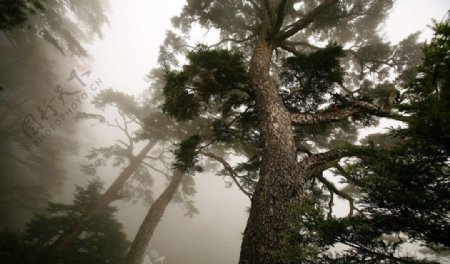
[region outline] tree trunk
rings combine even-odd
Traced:
[[[266,40],[268,33],[259,35],[259,40],[254,49],[253,57],[250,62],[250,73],[252,85],[255,92],[263,150],[260,172],[260,178],[252,198],[252,204],[249,217],[242,242],[240,259],[239,263],[243,264],[276,263],[283,263],[274,254],[285,248],[286,243],[284,236],[295,229],[289,221],[293,206],[302,202],[304,194],[303,189],[304,184],[303,179],[299,178],[293,129],[291,125],[290,113],[286,109],[278,92],[278,86],[275,81],[270,75],[270,65],[274,46]]]
[[[170,202],[177,190],[179,186],[184,175],[184,172],[180,171],[179,169],[175,169],[173,175],[169,184],[166,188],[158,198],[152,205],[149,210],[134,239],[127,257],[126,264],[141,264],[145,253],[147,248],[155,229],[161,218],[167,206]]]
[[[129,165],[125,168],[119,176],[108,189],[99,199],[95,205],[91,207],[78,219],[77,223],[73,227],[62,234],[50,247],[51,253],[60,253],[66,249],[72,242],[78,238],[80,234],[84,231],[85,226],[88,221],[100,213],[112,202],[117,199],[118,193],[125,183],[132,175],[136,169],[141,163],[145,158],[149,151],[155,146],[157,142],[153,141],[148,143],[135,158],[131,160]]]

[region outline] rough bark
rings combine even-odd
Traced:
[[[274,47],[267,39],[267,35],[261,34],[254,50],[249,70],[253,87],[255,91],[262,143],[263,147],[262,160],[260,171],[260,178],[253,195],[250,213],[241,248],[240,264],[271,263],[280,263],[278,259],[274,254],[284,248],[286,244],[284,237],[286,233],[294,230],[291,224],[289,215],[293,206],[302,202],[304,194],[303,190],[304,182],[302,178],[298,177],[299,173],[296,156],[296,149],[290,113],[286,109],[278,92],[278,86],[270,74],[270,64]]]
[[[152,205],[149,210],[134,239],[127,257],[126,264],[141,264],[145,253],[147,248],[155,229],[161,218],[167,206],[170,202],[177,190],[185,173],[178,169],[175,169],[173,175],[169,184],[166,188],[158,198]]]
[[[132,175],[136,169],[141,163],[145,158],[149,151],[156,145],[157,141],[152,141],[147,144],[135,158],[131,160],[129,165],[125,168],[119,176],[108,189],[100,198],[97,203],[87,210],[78,220],[76,224],[70,229],[65,232],[52,244],[50,248],[53,253],[59,253],[65,250],[72,242],[76,240],[83,231],[88,221],[100,213],[112,202],[117,199],[119,192],[125,183]]]
[[[382,117],[391,117],[393,116],[388,108],[375,105],[367,102],[361,101],[356,101],[350,105],[336,109],[328,110],[318,114],[296,113],[292,114],[292,123],[295,125],[312,125],[324,123],[335,122],[343,120],[357,114],[361,113],[365,113]]]

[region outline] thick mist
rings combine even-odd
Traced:
[[[238,262],[243,234],[249,213],[250,201],[225,171],[222,162],[204,157],[197,161],[206,171],[185,172],[178,184],[171,182],[177,171],[174,165],[179,144],[191,134],[200,131],[203,123],[178,123],[161,112],[163,102],[157,73],[152,75],[159,66],[158,59],[167,31],[171,29],[171,17],[179,14],[186,2],[182,0],[171,1],[139,0],[134,1],[106,0],[61,1],[53,0],[45,4],[48,13],[41,15],[39,10],[21,25],[1,28],[0,41],[0,122],[1,126],[0,183],[0,228],[13,232],[24,232],[36,214],[45,214],[48,203],[73,204],[79,187],[86,188],[96,180],[103,183],[102,191],[84,196],[79,192],[80,211],[64,208],[73,217],[82,217],[86,209],[121,177],[127,180],[104,198],[103,210],[111,210],[111,217],[101,223],[110,224],[126,236],[123,240],[117,233],[117,251],[124,250],[125,238],[131,245],[150,207],[173,183],[176,191],[168,204],[155,228],[148,245],[143,263],[190,264],[206,263],[225,264]],[[430,39],[432,33],[429,27],[432,18],[442,19],[450,7],[450,3],[443,0],[398,0],[379,31],[394,44],[420,30],[420,40]],[[191,37],[203,43],[215,43],[220,39],[217,32],[194,29]],[[382,132],[398,123],[382,120],[379,125],[360,130],[356,137],[360,139],[369,133]],[[346,216],[349,210],[347,200],[335,198],[333,212],[335,216]],[[325,176],[335,182],[338,187],[343,187],[328,171]],[[240,157],[231,157],[232,166],[242,162]],[[76,226],[70,219],[60,229]],[[218,153],[227,153],[227,149],[218,147]],[[100,251],[99,255],[113,253]]]

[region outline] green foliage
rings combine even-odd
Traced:
[[[362,157],[362,163],[358,165],[356,169],[351,172],[348,178],[349,182],[359,187],[363,194],[359,201],[364,205],[365,212],[372,217],[378,219],[385,233],[404,232],[413,240],[425,241],[430,246],[441,244],[449,247],[448,237],[450,236],[450,227],[447,216],[450,205],[448,199],[450,193],[449,168],[445,161],[438,155],[431,156],[424,153],[419,153],[416,147],[404,148],[401,152],[385,151],[373,151]]]
[[[200,47],[195,51],[188,53],[187,58],[189,63],[183,67],[183,71],[168,71],[166,74],[166,83],[163,89],[163,93],[166,99],[162,107],[163,111],[173,117],[179,120],[189,120],[199,115],[202,111],[215,112],[220,112],[224,115],[226,115],[239,106],[244,104],[243,93],[250,93],[248,82],[248,77],[242,54],[222,49],[211,50],[204,47]]]
[[[392,131],[392,136],[396,136],[396,148],[381,150],[373,147],[354,150],[359,159],[358,163],[347,166],[348,171],[345,177],[346,181],[357,187],[360,194],[358,201],[360,212],[356,216],[339,219],[322,220],[316,223],[312,232],[321,233],[317,230],[328,230],[323,224],[331,221],[339,224],[332,229],[338,230],[333,240],[321,235],[327,246],[342,243],[351,247],[336,258],[330,258],[331,263],[339,263],[344,258],[347,263],[379,263],[378,261],[385,263],[429,263],[422,259],[398,257],[396,253],[401,246],[408,242],[415,242],[435,250],[450,250],[450,225],[448,217],[450,206],[450,166],[448,156],[450,148],[448,143],[450,94],[449,78],[450,68],[450,24],[447,22],[435,25],[435,36],[430,44],[425,45],[423,52],[424,60],[417,69],[416,78],[410,82],[402,96],[404,100],[400,104],[400,108],[409,115],[407,122],[408,127]],[[357,258],[349,257],[356,254]]]
[[[362,162],[353,168],[349,181],[361,188],[364,194],[361,201],[368,213],[375,218],[386,219],[381,221],[385,232],[406,232],[411,240],[424,242],[428,247],[443,246],[449,249],[450,225],[448,218],[450,206],[448,199],[450,195],[450,165],[448,159],[450,148],[448,132],[450,127],[450,22],[435,24],[435,35],[430,44],[425,45],[423,49],[423,62],[417,69],[416,77],[406,88],[404,95],[404,102],[400,105],[401,109],[410,115],[407,121],[408,127],[392,131],[396,135],[402,139],[402,145],[398,149],[389,151],[373,151],[362,156]]]
[[[174,152],[176,161],[174,165],[178,168],[188,173],[192,174],[198,171],[202,172],[202,168],[198,164],[198,147],[201,142],[201,137],[198,135],[193,135],[185,140],[178,144],[177,148]]]
[[[405,96],[406,102],[402,105],[402,109],[407,113],[413,116],[408,122],[409,129],[400,131],[401,136],[416,138],[421,140],[426,146],[438,149],[448,155],[450,150],[450,136],[448,132],[450,129],[450,32],[450,25],[448,21],[445,23],[435,24],[435,35],[432,41],[423,48],[424,61],[418,69],[417,76],[406,89]]]
[[[166,73],[166,85],[164,88],[164,95],[166,96],[166,100],[163,106],[162,105],[162,110],[178,120],[185,120],[192,119],[192,117],[197,115],[199,110],[200,104],[195,99],[194,93],[190,93],[186,88],[185,90],[185,85],[188,80],[188,75],[184,72],[178,72],[175,71]]]
[[[377,142],[369,141],[369,147],[348,147],[358,159],[346,164],[345,182],[357,189],[358,194],[356,202],[358,212],[354,215],[342,218],[329,217],[322,208],[321,200],[324,196],[321,190],[315,190],[317,196],[322,196],[314,202],[305,203],[302,207],[294,209],[293,221],[299,228],[299,232],[287,235],[291,246],[279,254],[286,260],[292,260],[303,263],[438,263],[416,256],[401,255],[401,248],[408,247],[408,243],[413,243],[428,247],[432,253],[449,252],[450,224],[449,220],[450,174],[448,135],[450,96],[449,98],[450,42],[450,24],[447,22],[435,25],[435,36],[430,44],[425,45],[422,64],[418,67],[414,78],[407,86],[401,100],[390,83],[377,84],[375,88],[373,83],[365,82],[366,87],[359,92],[361,97],[374,98],[381,104],[385,104],[384,100],[395,95],[396,103],[408,115],[406,128],[393,130],[388,141],[396,146],[383,149],[376,147],[386,145],[386,138],[376,137]],[[348,247],[336,253],[331,253],[334,246],[344,245]]]
[[[386,226],[392,221],[396,220],[377,215],[366,217],[362,215],[358,215],[344,218],[326,218],[325,213],[320,205],[312,202],[308,202],[300,207],[293,210],[296,214],[293,218],[299,227],[299,232],[291,234],[286,237],[290,243],[290,246],[278,254],[287,261],[295,260],[298,263],[309,263],[320,264],[327,263],[334,264],[343,263],[347,264],[372,263],[387,263],[391,264],[404,263],[435,263],[435,262],[424,260],[418,260],[411,257],[400,257],[396,256],[397,250],[403,242],[400,237],[397,230],[394,232]],[[332,251],[334,245],[344,245],[348,248],[333,254]]]
[[[326,48],[307,54],[298,54],[295,56],[286,58],[284,62],[284,70],[282,75],[287,91],[282,93],[284,101],[292,108],[298,111],[315,111],[318,106],[328,101],[328,99],[325,95],[333,92],[337,84],[342,84],[343,80],[344,71],[340,64],[339,59],[343,57],[344,53],[341,46],[331,42]]]
[[[427,65],[420,79],[427,76],[439,82],[418,100],[396,90],[416,76],[415,67],[420,58],[416,33],[394,47],[376,34],[394,1],[365,0],[341,1],[304,21],[300,20],[325,1],[313,0],[299,1],[210,1],[196,0],[188,2],[180,16],[174,19],[174,24],[186,34],[194,21],[205,27],[219,29],[224,46],[243,53],[242,65],[250,61],[256,41],[265,41],[276,48],[269,68],[274,81],[281,83],[279,91],[286,107],[293,112],[333,115],[334,111],[350,109],[357,101],[370,102],[385,110],[400,107],[400,115],[410,116],[409,128],[401,131],[403,146],[396,150],[377,152],[373,142],[368,149],[355,148],[354,153],[361,158],[356,165],[348,166],[347,180],[361,196],[354,200],[359,211],[355,216],[339,219],[326,217],[319,200],[295,211],[294,223],[299,225],[300,233],[293,235],[292,248],[278,254],[288,262],[312,263],[427,263],[398,254],[398,249],[407,242],[423,243],[428,246],[445,245],[448,234],[448,157],[442,149],[448,142],[448,129],[445,123],[449,102],[443,100],[448,66]],[[235,98],[225,104],[224,97],[233,98],[227,91],[227,83],[220,81],[214,70],[221,69],[214,57],[219,58],[218,51],[198,55],[199,60],[192,60],[192,52],[188,57],[189,63],[180,71],[170,72],[164,92],[167,101],[163,108],[166,113],[180,120],[202,119],[212,131],[203,134],[229,147],[239,140],[251,144],[254,149],[248,163],[236,166],[236,171],[256,181],[260,164],[258,114],[254,107],[251,89],[239,89],[245,94],[231,93]],[[353,114],[347,119],[334,123],[295,127],[295,138],[299,152],[306,156],[318,151],[330,149],[338,143],[356,141],[358,129],[376,124],[377,120],[371,111]],[[284,40],[282,34],[295,27],[295,21],[306,22],[303,29]],[[229,122],[225,117],[243,106],[247,108],[236,122]],[[328,251],[340,243],[351,247],[335,256]],[[448,57],[448,51],[434,52],[438,61]],[[266,40],[261,38],[261,29],[268,25]],[[316,186],[327,187],[311,183],[322,199],[325,195]],[[276,11],[277,3],[286,3],[285,9]],[[442,37],[440,48],[448,44],[448,38]],[[428,122],[433,122],[433,133],[427,129]],[[433,96],[443,101],[429,103]],[[237,39],[236,43],[226,42],[227,38]],[[318,43],[333,43],[323,48]],[[395,236],[390,242],[383,236]],[[283,14],[282,19],[275,21],[278,14]],[[286,25],[285,32],[276,31]],[[237,16],[249,18],[242,22]],[[415,102],[425,102],[429,105],[420,105]],[[245,77],[240,82],[246,87]],[[227,66],[228,57],[222,57]],[[395,79],[393,73],[399,74],[399,78]],[[418,89],[423,89],[422,84],[418,84]],[[430,118],[431,114],[440,116]]]
[[[101,195],[102,185],[99,181],[92,181],[86,188],[76,187],[75,197],[73,203],[69,205],[50,203],[45,214],[36,214],[34,218],[29,224],[24,234],[3,231],[1,235],[1,250],[0,260],[4,263],[34,263],[37,257],[43,254],[48,254],[54,263],[123,263],[129,244],[122,230],[122,225],[118,223],[114,216],[116,210],[112,205],[89,221],[83,234],[60,255],[56,256],[52,256],[51,252],[46,252],[48,246],[65,230],[72,226],[88,207],[92,206]]]

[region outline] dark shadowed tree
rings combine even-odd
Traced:
[[[413,244],[424,246],[429,250],[424,252],[438,256],[448,256],[450,251],[450,227],[448,198],[450,194],[449,140],[447,130],[450,124],[450,84],[449,80],[450,62],[450,25],[448,20],[442,23],[435,24],[435,36],[423,49],[423,61],[411,76],[412,80],[405,82],[399,107],[405,115],[405,127],[393,130],[388,136],[368,138],[374,147],[357,151],[359,159],[348,163],[339,173],[343,174],[346,182],[351,184],[359,194],[354,202],[359,214],[344,218],[325,217],[324,213],[316,204],[302,209],[303,220],[299,226],[304,236],[293,235],[291,251],[285,257],[295,258],[303,263],[446,263],[443,258],[432,261],[423,259],[418,255],[406,256],[401,254],[401,249],[409,247]],[[323,253],[339,242],[349,247],[337,255]],[[393,144],[397,147],[381,150],[375,145]]]
[[[166,71],[166,84],[162,91],[166,99],[162,109],[175,119],[202,123],[197,132],[200,141],[195,154],[212,153],[217,157],[225,157],[229,154],[245,156],[250,162],[227,168],[236,176],[244,176],[240,182],[254,185],[251,209],[241,248],[240,263],[295,263],[295,260],[282,258],[279,253],[290,245],[286,235],[296,233],[299,227],[292,222],[292,217],[301,217],[292,209],[309,204],[314,195],[314,189],[322,186],[330,192],[329,203],[333,204],[332,195],[337,195],[350,201],[351,213],[355,211],[353,198],[338,189],[321,174],[325,170],[338,167],[340,158],[357,156],[363,148],[348,145],[356,140],[357,130],[377,123],[378,117],[402,119],[395,107],[400,95],[395,86],[401,80],[392,78],[392,74],[404,73],[421,59],[415,43],[417,34],[394,46],[384,41],[376,32],[392,5],[392,1],[355,0],[351,1],[325,0],[294,1],[286,0],[251,1],[188,1],[180,16],[173,19],[175,31],[169,32],[165,45],[161,50],[161,63]],[[221,40],[216,45],[194,47],[188,40],[192,25],[197,23],[207,29],[219,30]],[[178,54],[187,54],[187,64],[180,67],[177,62]]]
[[[79,216],[89,207],[96,203],[101,196],[102,184],[97,180],[93,180],[85,189],[77,186],[73,203],[70,205],[50,203],[45,213],[37,214],[28,224],[25,233],[15,233],[8,231],[3,231],[1,237],[1,253],[0,258],[3,263],[36,263],[36,257],[43,253],[50,244],[58,237],[60,233],[76,223]],[[122,225],[116,220],[114,215],[116,211],[115,207],[107,206],[104,211],[91,219],[87,224],[82,236],[77,239],[63,254],[49,256],[49,263],[119,263],[123,263],[129,243],[126,239],[126,237],[122,230]]]

